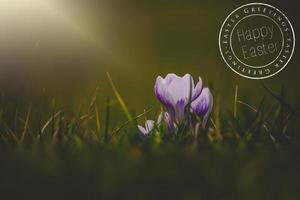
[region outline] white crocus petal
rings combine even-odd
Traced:
[[[170,74],[167,74],[166,78],[165,76],[166,85],[169,85],[172,81],[173,80],[176,78],[180,78],[180,77],[173,73],[168,73]]]
[[[156,80],[155,87],[155,94],[159,101],[163,104],[168,107],[170,107],[173,102],[172,98],[169,93],[167,89],[168,85],[172,82],[173,78],[175,78],[176,75],[168,75],[166,79],[161,78],[163,77],[158,76]]]
[[[146,134],[147,136],[147,132],[145,128],[140,125],[138,125],[138,128],[141,134],[145,136]]]
[[[175,78],[170,84],[167,89],[168,93],[170,96],[172,106],[174,113],[175,116],[174,117],[177,121],[178,123],[184,116],[185,108],[189,101],[190,91],[189,93],[190,88],[190,84],[183,79],[181,78]]]
[[[190,92],[189,91],[189,87],[190,89],[189,83],[187,83],[184,79],[180,78],[177,78],[173,80],[167,88],[167,91],[171,98],[172,102],[171,102],[174,107],[178,102],[183,100],[186,101],[188,100]]]
[[[160,113],[157,119],[157,125],[160,126],[162,121],[163,121],[164,116],[164,112],[160,112]]]
[[[160,76],[158,76],[155,83],[155,94],[158,99],[161,103],[165,104],[165,99],[166,87],[165,80]]]
[[[138,124],[138,128],[140,132],[143,136],[148,136],[154,128],[155,126],[155,122],[152,120],[146,120],[145,125],[145,127],[143,127],[139,125]]]
[[[190,84],[192,89],[193,89],[195,85],[194,86],[194,81],[191,75],[189,74],[185,74],[182,78],[190,87]]]
[[[155,125],[155,121],[151,120],[146,120],[145,125],[145,129],[149,132],[150,132],[154,129]]]
[[[194,89],[193,87],[192,97],[192,101],[196,99],[201,93],[203,87],[203,83],[201,77],[199,77],[199,80],[195,87]]]

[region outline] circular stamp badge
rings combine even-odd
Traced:
[[[252,79],[262,79],[270,77],[280,72],[289,62],[293,54],[295,46],[295,36],[293,28],[287,17],[279,10],[271,5],[260,3],[252,3],[241,6],[230,13],[223,23],[219,35],[219,48],[222,56],[226,64],[236,73],[244,77]]]

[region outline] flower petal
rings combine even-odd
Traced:
[[[192,101],[194,101],[201,93],[203,87],[203,83],[201,77],[199,77],[199,80],[195,87],[194,89],[193,87]]]
[[[148,134],[145,128],[139,125],[138,124],[138,128],[140,132],[143,136],[146,136]]]
[[[164,112],[160,112],[160,114],[158,116],[157,121],[157,125],[160,126],[163,120],[164,114]]]
[[[171,115],[167,112],[164,113],[164,118],[166,123],[167,129],[169,134],[172,134],[174,130],[173,122],[171,116]]]
[[[181,78],[179,77],[175,74],[174,73],[170,73],[168,74],[167,75],[164,80],[166,81],[166,85],[168,85],[176,78]]]
[[[165,88],[166,88],[165,84],[165,80],[160,76],[158,76],[155,83],[155,94],[158,99],[161,103],[165,104],[165,90],[166,92]]]
[[[189,89],[188,88],[189,95],[188,99],[189,101],[191,97],[192,98],[191,100],[192,102],[194,89],[195,86],[193,78],[190,74],[185,74],[182,78],[186,83],[187,85],[188,83]]]
[[[199,97],[194,100],[191,104],[192,109],[193,113],[197,114],[198,116],[202,117],[203,121],[203,124],[206,124],[208,117],[212,109],[213,103],[213,97],[209,89],[210,88],[204,87]]]
[[[182,78],[182,79],[186,80],[184,81],[190,85],[190,83],[192,87],[190,88],[194,88],[194,82],[193,78],[190,74],[185,74]]]
[[[148,133],[152,131],[153,130],[155,125],[155,121],[151,120],[146,120],[145,124],[145,128],[148,132]]]
[[[185,112],[185,108],[187,104],[187,102],[183,100],[181,100],[177,102],[175,106],[175,118],[177,121],[178,122],[182,119],[184,118]]]
[[[158,76],[156,80],[155,87],[155,95],[161,103],[165,105],[167,107],[171,107],[172,103],[172,98],[170,96],[168,91],[167,90],[167,85],[168,81],[171,81],[172,83],[171,79],[175,78],[176,75],[168,74],[166,79],[169,79],[167,80],[164,79],[160,76]]]
[[[139,125],[138,124],[138,128],[140,132],[143,136],[145,136],[149,135],[152,130],[153,130],[155,126],[155,122],[152,120],[146,120],[145,125],[145,127],[143,127]]]
[[[184,80],[185,79],[179,78],[175,78],[170,84],[169,86],[168,84],[167,90],[170,97],[171,103],[175,108],[176,103],[183,100],[187,103],[187,102],[189,98],[189,87],[190,89],[189,83]]]
[[[209,97],[210,99],[209,106],[208,110],[203,118],[203,124],[206,125],[210,112],[211,113],[213,106],[213,97],[210,91],[209,93]]]

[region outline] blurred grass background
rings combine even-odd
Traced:
[[[3,101],[11,102],[13,110],[16,106],[24,104],[45,105],[55,97],[57,105],[74,111],[90,97],[99,85],[99,102],[105,102],[106,96],[113,96],[106,77],[106,71],[110,72],[114,81],[132,112],[141,113],[146,108],[159,106],[153,94],[153,87],[156,76],[174,72],[180,74],[191,73],[194,77],[201,76],[207,86],[210,82],[221,93],[223,106],[231,106],[234,92],[235,85],[240,85],[240,95],[248,101],[257,104],[264,91],[259,81],[247,80],[233,73],[225,64],[220,55],[218,47],[218,35],[221,24],[225,18],[232,10],[249,1],[197,1],[193,0],[181,1],[157,1],[135,0],[112,1],[90,0],[44,0],[40,1],[32,0],[1,0],[0,17],[0,39],[1,43],[0,52],[0,89]],[[294,56],[287,67],[278,75],[263,81],[269,88],[279,91],[281,84],[285,85],[287,99],[295,106],[300,96],[297,61],[299,49],[296,44]],[[263,1],[278,7],[288,16],[294,27],[297,38],[299,15],[297,11],[296,1]],[[113,113],[115,121],[124,119],[124,115],[119,115],[118,108]]]

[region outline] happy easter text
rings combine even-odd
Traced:
[[[242,43],[241,48],[242,53],[245,60],[252,58],[273,54],[277,53],[280,48],[279,43],[278,41],[274,42],[274,27],[273,25],[271,26],[263,26],[251,29],[247,29],[241,28],[236,30],[237,37],[239,42]],[[249,42],[253,45],[246,45],[245,43],[249,44]]]

